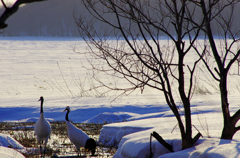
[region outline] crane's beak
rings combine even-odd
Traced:
[[[38,101],[41,101],[43,99],[42,95]]]
[[[70,109],[68,105],[63,112],[68,111],[70,112]]]

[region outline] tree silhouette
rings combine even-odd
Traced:
[[[238,42],[240,41],[240,29],[234,27],[233,22],[235,20],[239,20],[238,14],[234,14],[235,9],[240,7],[239,1],[234,0],[222,1],[218,0],[206,2],[203,0],[199,1],[195,1],[196,6],[201,8],[205,23],[204,27],[202,29],[206,36],[206,41],[208,41],[210,49],[208,50],[211,55],[214,59],[216,64],[213,66],[207,62],[207,60],[203,58],[204,63],[211,75],[219,84],[219,88],[221,101],[221,105],[223,116],[223,128],[221,138],[224,139],[232,139],[235,133],[240,130],[240,126],[235,127],[240,118],[240,110],[236,111],[232,116],[230,115],[228,93],[228,82],[227,77],[228,79],[229,72],[232,67],[233,63],[239,60],[240,50],[238,46]],[[213,20],[217,22],[217,27],[219,28],[218,35],[222,41],[220,46],[216,45],[216,40],[212,31],[212,24]],[[190,21],[197,27],[199,27],[196,22]],[[195,48],[197,53],[198,48]]]
[[[1,0],[2,3],[5,9],[5,10],[2,14],[0,18],[0,29],[3,29],[7,27],[8,25],[5,23],[8,18],[18,11],[18,10],[20,6],[20,5],[30,3],[44,1],[46,0],[17,0],[11,7],[7,7],[4,1],[5,0]]]
[[[150,87],[158,90],[162,92],[169,107],[176,117],[182,138],[182,149],[191,148],[201,135],[200,133],[193,137],[192,134],[191,108],[191,99],[193,92],[194,79],[196,78],[195,72],[197,65],[206,52],[202,51],[202,56],[198,57],[195,62],[190,65],[185,65],[186,61],[185,56],[191,52],[191,49],[199,36],[202,27],[193,27],[191,23],[187,19],[191,19],[193,14],[197,14],[195,9],[191,9],[191,2],[175,0],[170,1],[166,0],[165,1],[159,0],[155,2],[146,0],[134,0],[136,1],[122,0],[117,1],[109,0],[82,0],[85,7],[94,18],[76,17],[76,21],[79,27],[79,32],[89,46],[89,53],[95,57],[96,61],[89,60],[93,71],[99,71],[107,73],[126,80],[130,83],[131,87],[125,88],[107,84],[100,81],[101,85],[111,90],[121,90],[124,94],[129,93],[137,89],[144,91],[145,87]],[[112,28],[105,31],[96,27],[100,21]],[[180,98],[184,112],[180,111],[174,98]],[[165,43],[161,40],[162,36],[167,36],[170,41]],[[105,67],[98,63],[101,59],[109,66]],[[204,21],[200,19],[198,25],[203,26]],[[173,92],[177,90],[179,96],[174,96]],[[191,37],[188,41],[185,39]],[[113,36],[115,40],[111,40]]]
[[[194,92],[194,87],[196,75],[195,73],[198,63],[202,61],[214,79],[219,82],[220,97],[222,102],[222,111],[224,119],[224,125],[221,138],[227,139],[231,139],[235,133],[240,127],[235,127],[237,122],[240,118],[240,109],[232,116],[230,116],[227,88],[227,76],[232,64],[239,58],[240,50],[235,51],[232,49],[239,40],[239,29],[233,28],[232,25],[234,17],[234,7],[240,3],[235,0],[207,0],[158,0],[154,1],[144,0],[120,0],[116,1],[112,0],[83,0],[84,5],[93,18],[75,15],[75,20],[79,27],[79,31],[89,48],[89,54],[97,60],[89,59],[93,72],[103,72],[126,80],[130,83],[131,87],[123,88],[107,84],[96,78],[102,86],[106,87],[111,90],[121,90],[125,94],[140,88],[142,92],[146,86],[162,91],[167,103],[177,119],[182,138],[182,149],[191,147],[200,136],[199,132],[195,137],[192,137],[191,104],[191,98]],[[217,47],[213,32],[217,32],[223,38],[225,50],[223,52]],[[185,65],[187,54],[192,53],[192,49],[199,56],[193,64]],[[181,113],[175,101],[173,92],[176,88],[178,91],[179,97],[183,105],[184,113]],[[204,39],[211,44],[198,47],[198,39]],[[207,60],[212,56],[218,66],[214,67]],[[162,36],[169,38],[168,45],[161,40]],[[108,66],[106,67],[102,66],[100,60],[105,62]],[[213,28],[213,23],[218,27],[215,31]],[[107,26],[105,31],[101,26]],[[178,88],[173,85],[177,82]]]

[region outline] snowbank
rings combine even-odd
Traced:
[[[137,132],[142,131],[149,129],[148,127],[131,127],[121,127],[111,128],[105,127],[99,132],[101,133],[100,135],[99,142],[105,145],[106,146],[113,147],[117,147],[120,142],[124,136],[129,134]]]
[[[13,149],[1,146],[0,147],[0,152],[1,158],[25,158],[22,154],[17,151]]]
[[[221,139],[211,138],[207,138],[205,139],[201,139],[196,142],[196,146],[193,147],[188,149],[172,153],[170,153],[157,157],[160,158],[177,158],[175,157],[182,158],[190,157],[193,158],[239,158],[240,156],[240,142],[238,141],[225,140]]]
[[[0,133],[0,146],[9,147],[16,149],[24,149],[24,146],[23,146],[13,138],[10,136],[9,135]]]
[[[168,127],[174,127],[176,124],[177,123],[175,118],[171,117],[163,117],[161,118],[152,118],[139,120],[135,121],[123,122],[119,123],[115,123],[104,125],[100,132],[99,142],[105,145],[106,146],[118,146],[118,145],[124,136],[134,133],[147,130],[148,131],[143,134],[148,137],[149,137],[151,132],[155,131],[152,129],[160,125],[162,126],[162,129],[158,130],[157,128],[157,131],[160,131],[161,134],[168,133]],[[163,123],[167,121],[169,122],[166,124]],[[139,137],[137,136],[136,136],[134,137]]]
[[[11,136],[4,134],[0,133],[0,157],[3,158],[24,158],[24,156],[22,154],[15,150],[14,149],[23,149],[25,148],[18,142],[13,138]],[[15,148],[13,149],[11,148]]]
[[[113,158],[142,158],[149,157],[150,153],[150,135],[154,130],[158,133],[173,147],[174,153],[171,153],[164,147],[154,138],[152,137],[151,147],[152,157],[155,158],[171,158],[200,157],[218,157],[222,158],[235,157],[239,157],[240,150],[239,133],[236,134],[234,140],[223,140],[219,139],[222,126],[221,122],[219,120],[221,113],[211,113],[211,115],[201,114],[193,115],[193,120],[194,126],[193,131],[193,135],[197,133],[197,129],[202,133],[203,137],[198,140],[193,147],[185,150],[181,150],[181,139],[179,130],[176,125],[176,119],[172,117],[153,118],[134,121],[125,122],[121,123],[114,123],[103,126],[100,136],[99,140],[102,144],[110,146],[116,146],[118,149]],[[211,121],[204,125],[203,121],[205,117],[209,117]]]
[[[164,139],[173,147],[173,154],[163,146],[156,140],[152,138],[151,146],[152,158],[184,158],[188,157],[195,158],[235,158],[240,157],[240,142],[232,140],[224,140],[216,138],[201,138],[195,143],[194,147],[185,150],[181,150],[181,139],[177,138],[173,134],[171,138]],[[119,147],[113,158],[144,158],[149,157],[150,153],[150,136],[147,136],[146,133],[149,133],[153,130],[146,130],[148,131],[137,132],[123,137],[119,145]],[[163,137],[167,137],[167,135],[163,135]]]
[[[152,132],[152,128],[151,130],[149,130],[138,132],[128,135],[124,136],[121,141],[118,149],[114,156],[114,158],[129,158],[127,157],[136,158],[144,158],[149,157],[150,153],[150,133]],[[152,157],[155,158],[159,156],[170,152],[157,141],[156,139],[152,138],[151,145],[151,147]],[[181,149],[181,140],[177,138],[177,135],[172,135],[173,138],[175,137],[176,139],[172,139],[166,140],[169,144],[173,146],[173,150],[176,151],[180,151]]]

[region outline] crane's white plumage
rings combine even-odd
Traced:
[[[80,129],[79,129],[76,127],[70,122],[69,123],[68,115],[70,111],[70,107],[68,105],[64,111],[67,111],[66,118],[66,122],[68,134],[68,136],[70,140],[76,147],[78,151],[79,154],[80,150],[80,147],[84,147],[86,149],[91,151],[92,153],[92,155],[94,155],[96,146],[96,143],[94,139],[90,138],[89,137],[85,132]]]
[[[35,135],[37,135],[37,140],[39,144],[40,142],[40,151],[41,149],[41,144],[43,140],[45,144],[45,148],[46,148],[46,145],[50,136],[51,132],[51,126],[49,122],[45,119],[43,112],[43,107],[44,97],[43,99],[42,95],[38,101],[41,101],[40,108],[40,116],[34,127]],[[45,155],[45,150],[44,148],[44,153]]]

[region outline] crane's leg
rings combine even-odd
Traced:
[[[39,144],[40,144],[40,154],[42,157],[42,149],[41,140]]]
[[[42,152],[42,148],[40,143],[40,155]]]
[[[46,140],[45,142],[44,153],[44,158],[45,156],[46,144]]]
[[[81,151],[82,150],[78,149],[78,157],[81,157]]]
[[[44,141],[40,141],[40,155],[42,155],[42,148],[41,143]]]
[[[92,155],[93,157],[95,153],[95,149],[92,149],[91,151]]]

